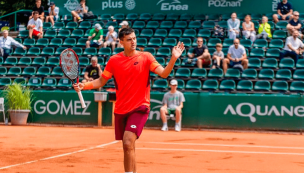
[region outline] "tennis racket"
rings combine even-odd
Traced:
[[[73,50],[68,48],[63,51],[62,52],[60,56],[60,66],[64,74],[73,84],[78,83],[79,83],[79,74],[80,68],[78,56],[76,54]],[[77,92],[81,103],[82,108],[86,108],[86,107],[81,91]],[[76,83],[75,81],[76,79]]]

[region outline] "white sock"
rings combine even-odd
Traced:
[[[162,124],[165,126],[167,126],[167,122],[166,122]]]

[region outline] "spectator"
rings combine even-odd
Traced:
[[[98,24],[95,24],[94,28],[90,30],[89,37],[88,36],[88,41],[86,43],[86,48],[95,47],[101,48],[102,47],[103,39],[103,31],[101,25],[97,23]]]
[[[223,59],[224,59],[224,53],[222,51],[222,44],[218,43],[217,45],[216,43],[216,50],[213,54],[213,59],[212,57],[213,61],[213,64],[212,68],[214,69],[215,68],[219,68]]]
[[[45,7],[41,6],[41,0],[36,0],[36,4],[34,8],[33,7],[32,15],[28,18],[31,19],[34,17],[34,12],[37,11],[39,12],[39,17],[42,21],[43,23],[44,19],[44,8]]]
[[[227,22],[228,26],[228,31],[229,29],[228,34],[230,39],[236,39],[236,37],[238,37],[240,32],[240,28],[239,30],[240,25],[240,21],[241,20],[237,19],[237,15],[235,12],[231,14],[231,20],[230,18]]]
[[[32,39],[32,36],[37,36],[38,38],[39,39],[43,37],[43,24],[41,19],[39,19],[39,12],[37,11],[34,12],[34,17],[30,20],[29,20],[27,28],[29,31],[29,38]]]
[[[300,16],[299,12],[295,11],[293,13],[293,17],[289,22],[287,26],[287,28],[289,35],[293,35],[292,34],[294,30],[299,30],[297,31],[301,32],[302,24],[300,20],[299,19],[299,14]],[[300,33],[300,37],[302,37],[301,35]]]
[[[245,18],[245,22],[242,23],[243,30],[242,33],[246,39],[249,39],[249,37],[253,44],[256,38],[256,33],[254,24],[251,20],[251,16],[250,15],[246,15]]]
[[[86,2],[85,0],[81,0],[80,2],[80,6],[76,8],[76,10],[71,12],[71,13],[73,17],[75,22],[79,21],[78,22],[84,21],[83,20],[83,18],[84,14],[88,12],[88,7],[86,6]]]
[[[124,21],[120,23],[121,28],[119,30],[120,33],[120,30],[124,28],[128,28],[129,26],[129,25],[128,21]],[[117,43],[118,43],[117,47],[119,48],[123,48],[123,47],[119,42],[119,38],[117,38]]]
[[[262,19],[262,24],[259,25],[257,38],[259,38],[263,37],[264,39],[271,38],[272,38],[271,29],[271,27],[269,23],[268,22],[268,18],[265,16],[263,16]]]
[[[228,57],[223,60],[223,66],[224,74],[226,74],[228,67],[235,67],[235,65],[242,64],[240,65],[244,68],[242,69],[247,69],[248,67],[248,61],[245,48],[243,47],[245,46],[240,45],[240,43],[239,39],[235,39],[234,41],[234,45],[231,45],[229,48],[227,56]]]
[[[114,31],[114,27],[113,26],[109,26],[108,29],[108,31],[105,39],[106,41],[104,43],[104,47],[106,47],[111,45],[112,47],[112,51],[114,51],[116,43],[117,37],[118,36],[116,31]]]
[[[23,48],[24,49],[26,49],[26,47],[12,38],[13,37],[8,36],[8,30],[4,30],[2,33],[2,35],[4,36],[0,37],[0,50],[1,52],[0,57],[2,54],[4,61],[5,61],[8,56],[9,56],[12,51],[11,45],[12,47],[12,45]]]
[[[175,127],[175,131],[181,131],[181,115],[183,106],[183,102],[185,102],[185,99],[183,93],[179,91],[177,91],[177,81],[174,79],[170,81],[170,86],[171,90],[169,92],[165,93],[163,100],[163,105],[160,110],[161,118],[163,123],[163,127],[160,129],[163,131],[168,131],[167,119],[166,115],[170,115],[175,113],[175,118],[176,122]]]
[[[298,38],[299,34],[299,32],[300,31],[296,30],[292,33],[292,36],[287,37],[284,49],[280,52],[280,59],[282,59],[287,56],[288,56],[294,59],[295,63],[297,63],[297,61],[302,50],[300,49],[304,47],[304,46],[303,42]]]
[[[188,56],[190,59],[188,59],[188,63],[193,63],[197,62],[197,66],[200,68],[204,67],[202,66],[207,66],[211,64],[211,56],[208,50],[208,47],[204,45],[203,44],[203,39],[202,37],[198,37],[197,40],[197,46],[198,47],[194,48],[193,53],[188,53]],[[196,57],[197,58],[193,59],[192,58]]]
[[[286,0],[282,0],[282,2],[279,2],[277,6],[277,13],[279,14],[274,14],[273,17],[274,22],[276,23],[280,20],[288,20],[292,18],[292,14],[293,10],[292,5]]]
[[[46,17],[46,22],[49,22],[50,21],[53,27],[54,25],[54,20],[55,22],[58,18],[59,20],[59,7],[56,7],[54,2],[50,2],[50,6],[48,10],[49,12],[49,16]]]
[[[84,76],[84,80],[82,80],[82,83],[84,83],[92,81],[99,78],[102,73],[102,71],[100,65],[98,64],[98,60],[96,56],[93,56],[91,60],[91,65],[87,66],[85,72]]]

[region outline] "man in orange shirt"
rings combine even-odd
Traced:
[[[141,52],[136,50],[137,41],[133,28],[124,28],[119,33],[120,44],[124,46],[124,51],[113,56],[109,60],[101,77],[91,82],[75,84],[73,86],[76,91],[92,89],[103,87],[110,78],[114,78],[116,90],[116,104],[114,112],[115,116],[115,134],[116,140],[123,140],[124,160],[125,173],[136,173],[135,152],[135,142],[139,137],[148,118],[150,108],[150,78],[149,73],[151,71],[157,74],[163,78],[167,78],[172,70],[176,61],[181,55],[185,48],[183,43],[180,43],[172,49],[172,56],[170,61],[164,69],[149,52]]]

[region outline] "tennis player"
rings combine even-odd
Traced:
[[[148,117],[150,109],[150,70],[163,78],[167,78],[172,70],[176,61],[181,55],[185,48],[183,43],[178,43],[172,50],[172,56],[170,61],[166,67],[164,68],[157,62],[151,53],[138,51],[136,50],[137,40],[133,28],[124,28],[119,33],[120,44],[124,46],[124,51],[113,56],[109,60],[101,77],[91,82],[75,84],[73,86],[76,91],[96,89],[104,86],[110,78],[114,78],[116,90],[116,98],[117,98],[114,112],[115,118],[115,134],[116,140],[122,140],[124,153],[124,168],[126,173],[136,173],[135,152],[135,142],[141,134]]]

